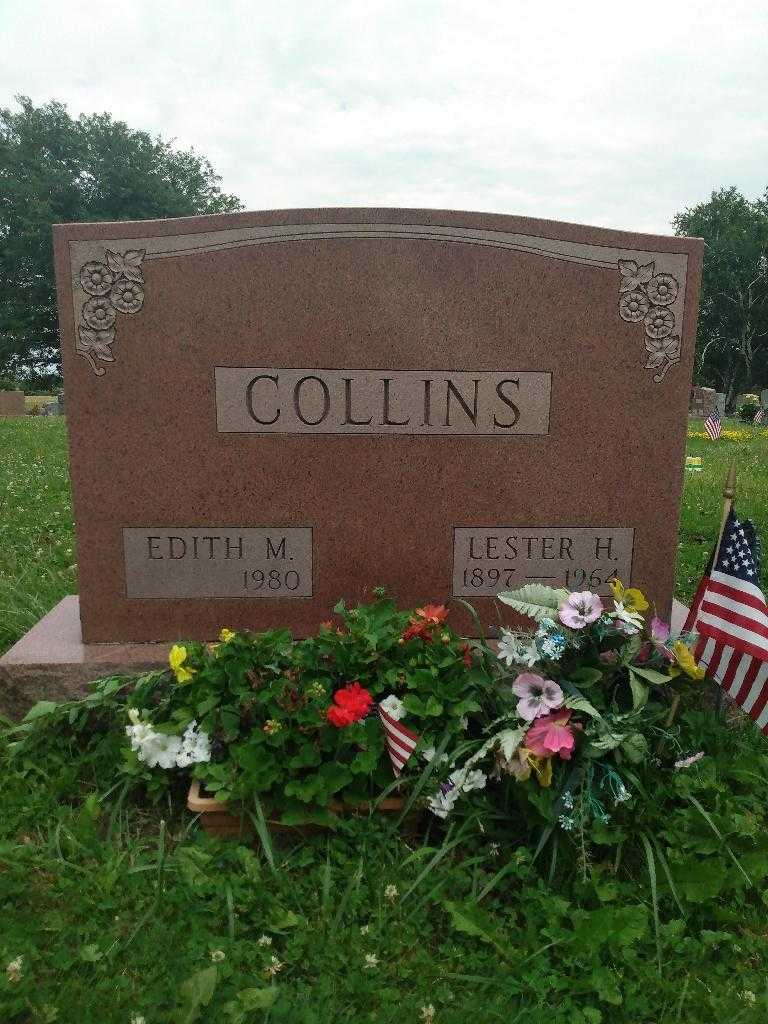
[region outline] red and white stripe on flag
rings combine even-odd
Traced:
[[[715,571],[702,579],[684,629],[699,633],[699,637],[694,654],[697,661],[721,687],[753,720],[764,735],[768,736],[768,609],[762,592],[753,585]]]
[[[385,734],[386,741],[395,776],[399,777],[405,764],[409,759],[419,741],[418,735],[393,717],[378,704],[377,709]]]
[[[704,426],[706,432],[712,441],[716,440],[720,438],[722,430],[721,420],[717,414],[713,414],[706,419]]]
[[[763,422],[764,416],[764,412],[763,408],[759,408],[754,416],[753,423],[757,425]]]

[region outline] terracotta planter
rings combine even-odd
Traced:
[[[251,820],[247,817],[241,818],[230,813],[227,808],[227,804],[212,797],[201,796],[199,780],[193,780],[188,793],[187,806],[191,812],[200,816],[199,820],[206,833],[220,837],[237,837],[251,835],[254,831]],[[367,801],[359,804],[348,804],[336,801],[332,801],[328,808],[335,814],[342,817],[368,816],[371,804]],[[268,824],[271,831],[310,834],[322,831],[322,826],[313,825],[295,826],[269,820]],[[399,814],[405,805],[405,799],[401,797],[390,797],[383,800],[378,804],[377,811],[383,814]],[[420,819],[420,811],[411,812],[405,823],[411,831]]]

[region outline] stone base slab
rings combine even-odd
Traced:
[[[94,680],[116,674],[137,674],[166,666],[170,643],[85,644],[82,640],[78,596],[72,595],[63,599],[14,645],[0,660],[0,710],[12,717],[20,717],[38,700],[65,700],[85,695],[88,691],[88,684]],[[673,633],[681,631],[688,609],[676,599],[673,603],[671,623]]]
[[[71,595],[64,598],[20,639],[0,660],[0,710],[14,718],[22,716],[38,700],[66,700],[85,695],[92,680],[116,674],[137,674],[166,666],[170,643],[112,643],[84,644],[82,638],[78,595]]]

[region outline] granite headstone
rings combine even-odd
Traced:
[[[0,418],[7,418],[20,417],[25,415],[25,396],[23,391],[13,390],[15,391],[0,391]]]
[[[491,599],[497,591],[537,581],[578,589],[605,589],[613,575],[643,588],[666,616],[672,599],[680,495],[703,244],[700,240],[635,234],[547,221],[485,214],[395,209],[326,209],[247,213],[150,222],[57,225],[54,238],[77,538],[82,634],[86,643],[212,638],[221,626],[258,629],[287,625],[299,636],[315,630],[341,596],[355,602],[383,584],[406,606],[463,597],[475,601],[484,624],[495,620]],[[459,607],[453,622],[471,630]]]

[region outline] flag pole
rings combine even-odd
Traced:
[[[723,512],[718,540],[713,561],[713,567],[717,561],[727,520],[732,508],[735,493],[736,475],[736,464],[732,462],[729,468],[723,493],[724,500],[723,505]],[[722,717],[723,711],[723,688],[717,683],[715,702],[715,713],[718,718]]]
[[[717,562],[728,517],[731,511],[735,494],[736,474],[736,463],[731,462],[723,491],[723,512],[712,564]],[[665,723],[665,728],[670,728],[674,722],[680,701],[680,694],[676,693],[673,697]],[[715,708],[716,716],[720,716],[722,712],[723,694],[722,689],[718,684],[716,694]]]

